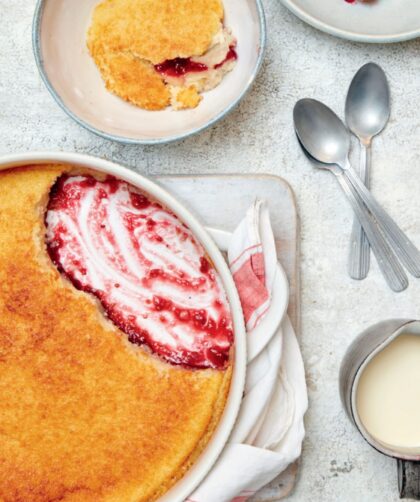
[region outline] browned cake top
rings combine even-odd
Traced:
[[[138,58],[144,59],[154,64],[179,57],[185,58],[202,55],[209,47],[213,37],[219,29],[224,13],[222,4],[220,0],[177,0],[173,1],[161,0],[105,0],[95,7],[89,35],[89,43],[94,52],[100,51],[115,52],[130,52]]]

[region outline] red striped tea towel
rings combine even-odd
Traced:
[[[307,407],[307,394],[303,363],[293,328],[286,315],[269,334],[265,347],[248,365],[245,392],[237,422],[228,443],[209,475],[186,502],[244,502],[257,491],[275,478],[300,456],[302,442],[305,434],[303,420]],[[233,234],[228,253],[231,270],[240,296],[245,317],[248,340],[259,333],[258,327],[275,311],[276,305],[271,301],[277,260],[275,244],[267,207],[263,201],[256,201]]]
[[[271,228],[268,210],[265,204],[260,201],[256,201],[248,211],[246,217],[240,224],[236,230],[229,246],[228,254],[230,268],[240,296],[247,331],[250,332],[256,327],[267,312],[270,306],[271,292],[273,285],[277,260],[274,237]]]

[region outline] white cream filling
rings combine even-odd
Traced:
[[[131,204],[128,185],[122,184],[115,193],[109,191],[98,207],[97,198],[98,187],[86,188],[81,195],[77,207],[67,210],[49,210],[46,217],[48,242],[54,242],[56,227],[63,226],[67,229],[61,236],[66,245],[60,249],[60,262],[66,272],[71,273],[84,285],[88,285],[95,290],[105,292],[108,303],[118,305],[120,314],[126,319],[130,316],[134,317],[138,325],[147,330],[154,340],[175,348],[181,348],[193,351],[206,343],[224,345],[224,340],[208,340],[208,336],[204,331],[194,330],[187,324],[179,322],[172,311],[155,311],[152,301],[156,294],[174,302],[178,307],[188,309],[202,309],[218,323],[220,316],[230,312],[220,279],[213,269],[212,278],[200,271],[200,259],[205,253],[203,248],[194,238],[191,232],[171,213],[154,205],[138,210]],[[185,288],[176,281],[154,280],[152,289],[142,284],[142,278],[146,277],[150,269],[160,269],[177,273],[182,272],[191,284],[200,280],[204,283],[195,289]],[[134,232],[138,245],[135,249],[124,219],[129,214],[145,216],[143,220],[139,220]],[[146,222],[148,218],[153,219],[156,228],[149,232]],[[161,243],[150,238],[148,234],[157,233],[164,239]],[[69,178],[64,184],[76,183],[84,178]],[[216,299],[222,303],[224,308],[220,311],[214,307]],[[107,228],[113,236],[112,242],[107,234]],[[82,264],[85,271],[82,275],[79,269]],[[162,323],[161,316],[166,318],[167,323]]]

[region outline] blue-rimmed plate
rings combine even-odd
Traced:
[[[57,102],[74,120],[91,131],[106,138],[124,143],[143,144],[160,144],[182,139],[199,132],[214,124],[232,110],[244,96],[255,79],[261,66],[266,40],[264,15],[261,0],[224,0],[226,26],[231,28],[238,41],[238,61],[233,71],[227,75],[219,86],[204,95],[204,100],[193,110],[174,111],[169,109],[162,111],[146,111],[129,104],[107,91],[97,68],[89,54],[86,45],[86,33],[90,22],[92,10],[99,0],[39,0],[36,8],[33,27],[33,41],[35,57],[41,75],[48,89]]]
[[[357,41],[373,43],[387,43],[398,42],[418,37],[420,36],[420,0],[370,0],[349,2],[345,0],[281,0],[284,5],[296,15],[304,21],[318,29],[341,38]]]

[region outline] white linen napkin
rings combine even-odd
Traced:
[[[248,344],[252,344],[252,338],[263,333],[266,347],[248,364],[244,397],[236,424],[227,445],[210,473],[195,492],[185,502],[244,502],[257,491],[275,478],[300,456],[302,443],[305,433],[303,419],[308,403],[303,361],[293,328],[287,316],[277,320],[276,304],[272,302],[275,272],[278,266],[274,239],[267,208],[264,202],[257,200],[248,211],[246,216],[234,233],[228,249],[229,264],[241,299],[246,324]],[[263,331],[270,328],[269,333]]]

